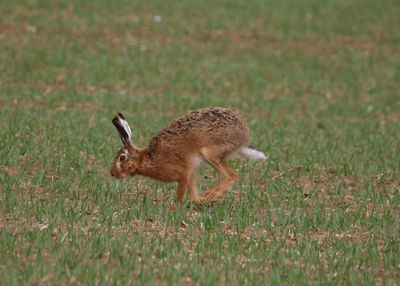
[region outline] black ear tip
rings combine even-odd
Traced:
[[[125,117],[121,114],[123,113],[118,113],[118,116],[125,120]]]

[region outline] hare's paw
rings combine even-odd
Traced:
[[[201,199],[202,203],[214,203],[218,201],[223,197],[223,193],[218,191],[217,189],[212,189],[206,192],[205,192]]]

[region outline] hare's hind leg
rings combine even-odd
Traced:
[[[206,202],[214,202],[220,200],[225,194],[235,183],[238,177],[236,173],[229,167],[224,158],[219,157],[219,156],[205,150],[203,150],[202,154],[208,163],[216,169],[220,177],[219,183],[210,190],[204,193],[202,200]]]

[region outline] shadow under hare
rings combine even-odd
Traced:
[[[165,182],[179,182],[176,194],[178,202],[182,202],[187,189],[191,200],[195,202],[215,202],[221,199],[224,195],[234,184],[239,176],[230,168],[226,161],[233,155],[241,155],[253,159],[263,159],[267,157],[263,153],[248,145],[250,139],[248,125],[242,117],[230,109],[217,107],[212,107],[191,111],[172,122],[150,139],[149,145],[142,149],[132,143],[130,126],[120,112],[112,121],[118,132],[123,143],[112,163],[111,175],[119,179],[129,176],[141,175]],[[198,195],[196,185],[196,170],[205,162],[212,166],[218,172],[219,181],[216,185],[201,196]]]

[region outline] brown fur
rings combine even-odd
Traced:
[[[230,109],[216,107],[201,109],[189,112],[171,123],[150,139],[149,147],[139,148],[132,144],[127,144],[119,150],[113,162],[111,174],[119,179],[128,176],[141,175],[165,182],[178,182],[177,197],[178,202],[182,201],[187,189],[191,200],[197,201],[202,200],[209,202],[217,201],[231,188],[237,179],[237,175],[226,163],[227,158],[249,143],[249,131],[246,121]],[[196,187],[196,170],[202,161],[207,162],[217,171],[220,177],[220,182],[213,188],[205,193],[202,198],[198,198]],[[119,162],[122,154],[128,157],[125,161]]]

